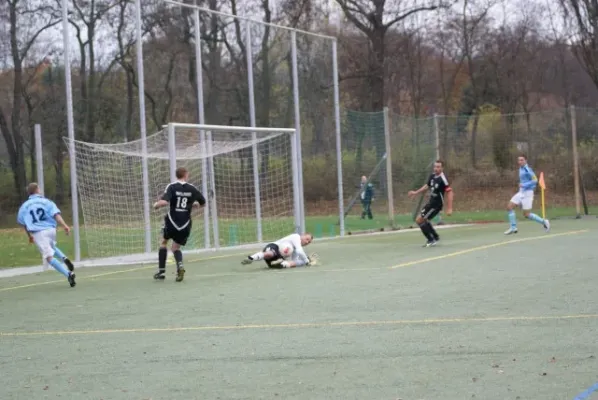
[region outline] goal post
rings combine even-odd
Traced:
[[[301,229],[300,197],[302,185],[298,171],[298,160],[295,129],[263,127],[249,127],[170,123],[160,131],[147,137],[145,147],[140,140],[116,144],[100,144],[75,141],[73,150],[76,155],[78,186],[82,206],[84,241],[91,258],[119,257],[147,253],[145,249],[146,236],[143,193],[146,189],[155,202],[169,183],[176,179],[175,172],[178,167],[185,167],[189,172],[189,182],[199,188],[207,199],[206,214],[202,217],[194,213],[192,233],[185,247],[187,251],[206,250],[272,241]],[[166,209],[151,212],[149,224],[152,251],[156,250]],[[147,189],[142,182],[144,157],[147,162],[149,181]]]

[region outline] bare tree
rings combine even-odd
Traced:
[[[120,0],[118,3],[117,15],[111,23],[116,25],[116,35],[118,47],[118,52],[116,60],[121,67],[125,74],[126,80],[126,87],[127,95],[126,99],[125,118],[123,133],[124,141],[128,141],[131,137],[132,133],[132,127],[134,107],[135,90],[134,92],[135,71],[132,62],[132,48],[134,44],[134,38],[130,31],[131,21],[128,17],[131,10],[130,2],[127,0]]]
[[[572,39],[573,43],[572,48],[575,55],[582,65],[596,86],[598,88],[598,19],[597,4],[595,0],[558,0],[563,13],[565,24],[572,34]]]
[[[99,26],[106,19],[110,11],[124,0],[91,0],[83,2],[72,0],[72,12],[69,18],[69,23],[74,27],[79,48],[79,68],[81,104],[82,108],[79,114],[83,120],[83,136],[87,141],[94,142],[96,137],[97,112],[98,102],[100,98],[102,86],[118,59],[113,58],[108,65],[98,69],[99,58],[96,45],[99,37]]]
[[[476,152],[477,132],[479,121],[479,115],[478,110],[482,103],[483,92],[487,83],[481,78],[484,74],[484,65],[477,62],[481,52],[483,44],[482,38],[488,34],[488,13],[493,5],[492,0],[488,3],[476,4],[470,0],[465,0],[462,8],[462,12],[457,21],[454,21],[459,24],[461,37],[461,45],[470,77],[470,86],[467,91],[468,101],[467,112],[472,113],[474,117],[473,126],[471,134],[470,153],[471,164],[475,168],[477,160]]]
[[[397,9],[391,5],[387,8],[387,0],[336,0],[348,20],[368,38],[372,53],[369,66],[369,85],[372,92],[371,103],[366,107],[368,111],[381,111],[385,104],[385,86],[386,36],[389,30],[396,24],[418,13],[426,12],[448,7],[448,1],[438,0],[430,0],[419,2],[423,4],[401,9],[399,1]]]
[[[9,26],[9,36],[0,41],[6,43],[10,43],[10,50],[13,78],[13,89],[11,98],[10,111],[6,112],[4,107],[0,107],[0,130],[6,144],[14,177],[15,190],[19,198],[23,198],[27,177],[25,165],[25,156],[22,114],[25,87],[24,71],[28,63],[34,65],[38,64],[33,60],[29,60],[30,51],[42,33],[46,30],[60,22],[56,13],[41,1],[4,0],[3,5],[6,9],[7,21],[3,21]]]

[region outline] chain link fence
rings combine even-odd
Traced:
[[[526,154],[530,165],[539,177],[542,172],[546,184],[545,199],[546,218],[575,217],[579,214],[598,215],[598,110],[569,108],[532,113],[504,115],[493,109],[484,109],[479,115],[463,116],[438,116],[418,119],[393,115],[388,115],[392,169],[393,211],[396,225],[403,226],[411,224],[414,216],[422,204],[422,199],[409,200],[406,195],[407,191],[421,187],[432,170],[433,162],[438,158],[444,161],[446,174],[455,190],[455,215],[449,219],[458,222],[481,221],[504,221],[507,202],[517,190],[519,182],[517,160],[518,154]],[[343,152],[344,182],[354,191],[361,175],[368,175],[377,193],[373,208],[379,217],[368,223],[361,223],[360,207],[353,207],[348,214],[348,226],[358,229],[378,229],[389,225],[386,217],[388,213],[387,188],[384,168],[374,171],[376,163],[384,152],[384,113],[361,113],[346,110],[343,121]],[[575,195],[573,140],[577,140],[579,196]],[[538,187],[534,207],[539,214],[542,207],[541,192]],[[350,204],[354,194],[349,189],[345,192],[346,204]],[[579,211],[575,200],[579,199]]]

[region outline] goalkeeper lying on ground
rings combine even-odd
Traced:
[[[299,234],[295,233],[287,236],[275,242],[269,244],[261,251],[249,256],[241,262],[243,265],[250,264],[255,261],[259,261],[264,260],[269,268],[290,268],[314,265],[316,261],[316,255],[308,257],[303,248],[311,243],[313,239],[313,235],[309,233]]]

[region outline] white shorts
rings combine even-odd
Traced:
[[[53,256],[55,252],[54,248],[56,245],[56,229],[51,228],[45,230],[32,233],[34,241],[44,260],[49,257]]]
[[[511,198],[510,202],[520,206],[522,210],[531,210],[533,205],[534,193],[531,189],[526,191],[520,191]]]

